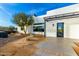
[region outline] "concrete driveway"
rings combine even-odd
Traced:
[[[73,48],[74,44],[73,42],[75,41],[79,41],[75,39],[71,39],[59,38],[48,37],[47,40],[47,41],[40,42],[40,43],[36,45],[38,49],[37,50],[33,55],[34,56],[77,56],[77,55],[73,49],[72,46]]]

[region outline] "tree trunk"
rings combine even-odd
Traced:
[[[30,36],[33,36],[32,32],[33,28],[31,24],[30,29]]]
[[[24,28],[24,32],[26,36],[26,30]]]
[[[27,36],[27,33],[25,28],[24,27],[25,38]],[[28,40],[27,39],[27,38],[24,39]]]
[[[24,31],[26,37],[27,32],[26,34],[26,28],[24,26]]]

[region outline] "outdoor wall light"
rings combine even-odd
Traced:
[[[51,25],[54,26],[54,24]]]

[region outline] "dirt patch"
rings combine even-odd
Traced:
[[[6,44],[4,46],[0,47],[0,55],[3,56],[29,56],[33,54],[34,52],[35,54],[35,52],[38,48],[37,49],[36,44],[42,40],[46,39],[42,37],[41,38],[37,36],[32,36],[34,37],[27,36],[29,37],[19,38],[21,39],[17,38],[17,40],[10,41]],[[20,35],[15,35],[16,36],[13,36],[10,38],[9,39],[13,38],[12,39],[16,37],[17,36],[20,37]],[[28,38],[32,39],[36,38],[34,39],[36,40],[28,41]]]
[[[18,55],[24,55],[22,56],[27,55],[31,55],[33,53],[35,53],[33,52],[37,49],[36,48],[33,44],[32,46],[32,43],[28,41],[24,38],[23,39],[17,40],[13,42],[11,42],[0,48],[0,55],[5,56]]]
[[[17,33],[15,34],[10,34],[8,38],[0,38],[0,47],[1,47],[10,42],[11,42],[24,38],[25,36]]]

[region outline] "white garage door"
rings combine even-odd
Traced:
[[[79,24],[73,24],[75,25],[70,25],[69,28],[69,38],[75,39],[79,39]]]

